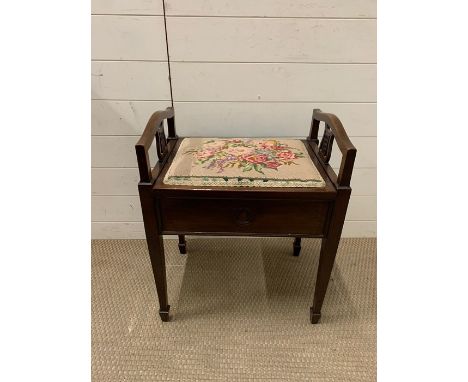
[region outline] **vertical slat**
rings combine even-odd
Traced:
[[[168,128],[168,139],[173,139],[177,138],[175,130],[175,114],[172,118],[168,118],[167,120]]]
[[[156,130],[155,139],[156,137],[156,145],[159,162],[163,162],[164,159],[167,153],[167,142],[165,134],[164,129],[163,121],[161,121]]]
[[[150,182],[151,180],[151,171],[148,151],[144,148],[146,147],[139,145],[135,145],[136,152],[138,165],[140,177],[140,182]]]

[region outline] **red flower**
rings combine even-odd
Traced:
[[[263,154],[256,154],[258,155],[252,154],[254,155],[249,155],[244,157],[245,160],[252,163],[263,163],[267,161],[268,159],[267,155]]]
[[[294,153],[289,150],[285,151],[282,151],[276,154],[277,157],[283,159],[295,159],[296,157],[296,155]]]
[[[275,161],[267,161],[269,162],[265,162],[267,168],[274,169],[275,169],[282,165],[281,164]]]

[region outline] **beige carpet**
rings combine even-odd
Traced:
[[[310,325],[309,310],[312,300],[320,241],[313,239],[303,239],[301,257],[292,257],[292,239],[249,239],[241,238],[219,239],[201,239],[189,237],[187,241],[188,255],[179,255],[176,240],[165,241],[169,295],[172,317],[171,322],[163,323],[159,320],[157,298],[145,242],[141,240],[95,240],[92,245],[92,381],[200,381],[205,380],[254,381],[376,381],[376,239],[343,239],[322,311],[321,324]]]

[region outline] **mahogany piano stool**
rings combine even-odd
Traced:
[[[310,312],[311,324],[319,323],[323,303],[338,247],[351,192],[350,184],[356,153],[356,149],[351,142],[340,120],[334,115],[314,108],[309,135],[303,142],[312,161],[317,168],[325,183],[324,187],[299,187],[295,188],[273,187],[195,186],[165,184],[163,180],[183,139],[176,135],[174,112],[172,107],[163,111],[157,111],[151,116],[141,137],[135,146],[139,169],[140,181],[138,185],[147,243],[160,306],[159,313],[162,321],[168,321],[170,307],[168,299],[163,235],[178,235],[180,253],[186,253],[185,234],[196,235],[247,236],[279,236],[294,238],[293,255],[298,257],[301,247],[301,238],[322,238],[313,302]],[[329,163],[334,140],[342,154],[338,176],[332,169]],[[148,151],[153,142],[155,138],[158,161],[151,169]],[[321,121],[325,124],[323,136],[318,140],[319,125]],[[167,124],[167,138],[163,128],[165,119]]]

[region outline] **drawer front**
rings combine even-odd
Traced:
[[[160,202],[163,233],[177,232],[196,233],[233,233],[285,235],[299,234],[308,235],[323,235],[329,206],[328,202],[320,202],[303,200],[255,199],[243,200],[233,199],[181,198],[163,198]]]

